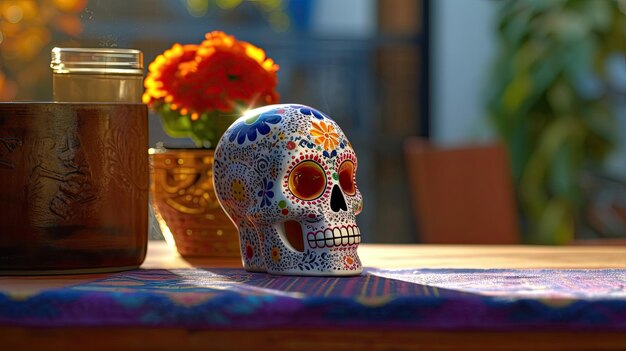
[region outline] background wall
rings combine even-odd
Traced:
[[[439,0],[432,2],[431,71],[431,136],[437,142],[444,144],[458,144],[469,141],[493,139],[493,135],[486,121],[483,94],[485,83],[489,75],[489,65],[495,53],[496,45],[494,31],[494,17],[498,2],[482,0]]]

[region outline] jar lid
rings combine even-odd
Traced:
[[[118,74],[139,75],[143,75],[143,55],[140,50],[132,49],[104,48],[64,48],[54,47],[51,53],[51,62],[50,66],[54,73],[104,74]]]

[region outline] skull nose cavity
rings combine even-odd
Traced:
[[[330,205],[331,205],[331,210],[334,212],[338,212],[341,210],[347,211],[347,205],[344,197],[343,194],[338,185],[334,185],[333,189],[332,189]]]

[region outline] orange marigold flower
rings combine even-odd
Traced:
[[[325,150],[330,151],[334,150],[337,146],[339,137],[333,126],[325,123],[323,120],[318,123],[313,123],[313,128],[309,131],[314,138],[315,143],[322,146]]]
[[[151,105],[161,101],[168,103],[174,103],[174,97],[171,93],[176,87],[179,74],[178,69],[179,65],[185,62],[194,60],[198,45],[189,44],[189,45],[174,44],[171,48],[167,50],[162,54],[156,57],[154,61],[149,66],[149,72],[144,82],[146,90],[142,98],[144,103]]]
[[[146,91],[142,100],[154,107],[160,103],[169,103],[171,109],[177,110],[182,114],[196,116],[203,113],[215,111],[226,112],[236,112],[237,107],[254,107],[278,102],[279,96],[276,90],[278,65],[265,56],[265,52],[260,48],[219,31],[207,33],[205,40],[199,45],[184,45],[176,44],[157,58],[149,67],[149,72],[145,82]]]

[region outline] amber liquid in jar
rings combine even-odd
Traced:
[[[52,52],[53,86],[54,103],[0,106],[0,117],[7,118],[7,127],[26,131],[27,135],[21,146],[29,156],[9,172],[0,169],[0,180],[13,184],[18,191],[0,192],[0,198],[14,199],[9,203],[18,203],[19,211],[0,220],[6,230],[4,236],[0,232],[0,274],[53,274],[109,272],[137,268],[145,259],[148,231],[148,200],[147,107],[140,102],[143,89],[143,59],[140,50],[124,49],[53,48]]]

